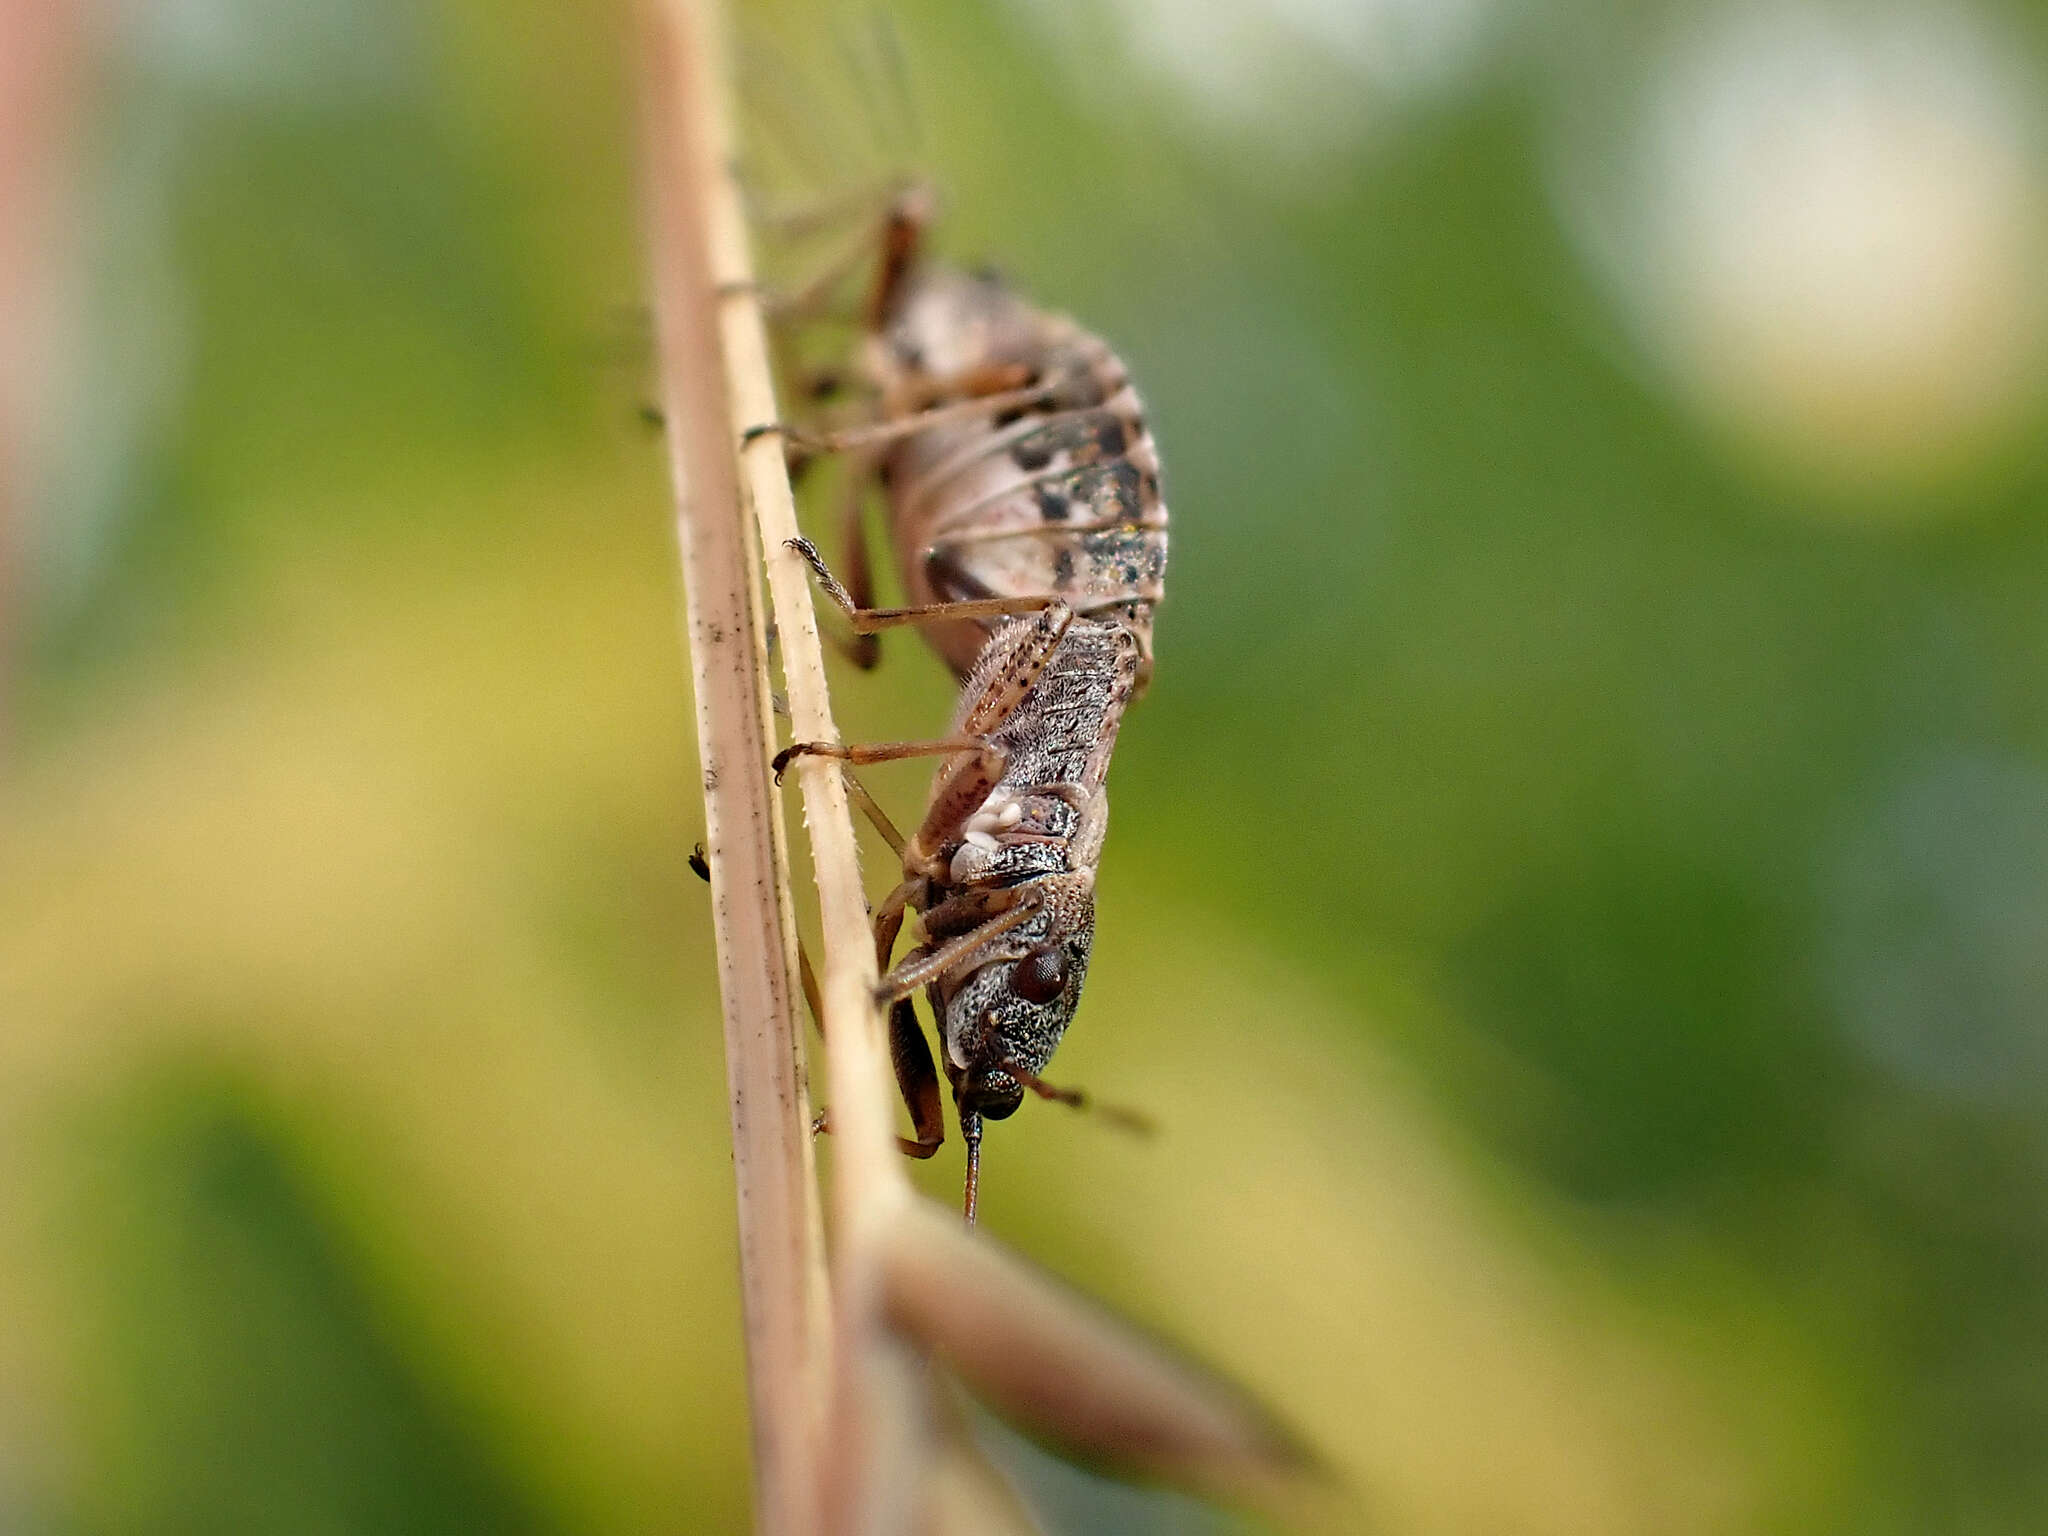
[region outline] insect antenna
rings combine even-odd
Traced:
[[[905,177],[908,161],[922,138],[892,22],[883,11],[827,4],[822,18],[778,21],[748,9],[737,40],[741,101],[745,116],[743,185],[751,203],[767,192],[811,202]]]
[[[1064,1104],[1078,1110],[1091,1110],[1106,1122],[1131,1133],[1147,1137],[1157,1134],[1157,1123],[1144,1112],[1129,1107],[1101,1101],[1082,1090],[1055,1086],[1015,1061],[1005,1061],[1000,1069],[1014,1078],[1039,1097]]]
[[[745,129],[742,153],[742,188],[751,203],[759,200],[770,188],[787,195],[792,188],[809,197],[846,184],[853,177],[841,142],[836,144],[821,133],[820,93],[806,88],[808,75],[786,42],[743,33],[737,46]]]
[[[876,130],[884,149],[897,161],[914,163],[922,160],[925,141],[900,34],[891,13],[877,6],[867,13],[865,62],[855,61],[850,66],[870,89],[870,99],[877,104]]]

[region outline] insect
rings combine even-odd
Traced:
[[[944,1141],[937,1072],[911,1002],[921,988],[932,1007],[967,1155],[965,1212],[975,1219],[983,1122],[1012,1116],[1028,1092],[1078,1105],[1084,1096],[1040,1076],[1077,1009],[1095,935],[1094,885],[1108,821],[1106,778],[1123,715],[1152,675],[1153,608],[1162,598],[1168,531],[1156,452],[1123,365],[1107,345],[1069,320],[1033,308],[993,276],[963,273],[924,257],[929,199],[915,187],[894,197],[882,222],[879,262],[864,308],[862,376],[876,406],[872,422],[807,444],[856,454],[845,515],[848,583],[841,583],[808,540],[793,542],[852,626],[854,659],[872,666],[879,629],[918,624],[963,685],[949,733],[933,740],[857,745],[799,741],[776,757],[776,776],[797,756],[830,757],[852,766],[918,756],[941,756],[921,825],[902,839],[862,789],[855,793],[900,856],[903,877],[873,915],[894,1070],[917,1136],[900,1140],[907,1153],[928,1158]],[[907,607],[875,608],[860,534],[861,492],[882,487]],[[907,912],[920,913],[924,940],[890,966]]]

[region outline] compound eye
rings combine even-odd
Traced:
[[[1031,951],[1015,966],[1009,981],[1012,992],[1029,1003],[1042,1004],[1052,1001],[1064,991],[1068,978],[1068,964],[1063,951],[1056,946],[1042,946]]]

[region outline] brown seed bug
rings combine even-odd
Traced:
[[[1107,826],[1106,773],[1123,714],[1151,676],[1153,607],[1162,597],[1168,534],[1156,453],[1124,367],[1107,345],[1066,319],[1032,308],[994,277],[966,274],[923,259],[929,198],[915,187],[893,198],[883,222],[880,257],[864,310],[862,372],[876,409],[868,424],[815,439],[789,432],[791,452],[854,452],[846,517],[848,584],[836,579],[809,541],[793,541],[854,630],[853,659],[872,666],[878,629],[919,624],[963,685],[949,734],[933,740],[860,745],[800,741],[776,757],[777,776],[797,756],[833,757],[850,766],[926,755],[942,757],[921,826],[905,840],[848,774],[856,796],[900,856],[903,878],[873,916],[893,1063],[917,1136],[901,1143],[912,1156],[930,1157],[944,1141],[937,1074],[911,1000],[921,987],[932,1007],[967,1152],[966,1217],[975,1218],[982,1123],[1013,1115],[1027,1092],[1077,1105],[1084,1097],[1040,1076],[1077,1008],[1093,945],[1095,875]],[[871,484],[884,489],[907,606],[875,608],[860,534],[861,493]],[[889,967],[906,911],[921,913],[924,941]]]

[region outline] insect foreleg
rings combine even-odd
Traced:
[[[878,970],[885,973],[889,968],[894,946],[901,930],[906,910],[918,900],[926,883],[921,877],[909,877],[892,889],[872,918],[872,929],[875,940]]]
[[[771,765],[778,784],[792,761],[805,756],[833,758],[848,763],[869,763],[957,753],[970,755],[939,779],[933,790],[927,813],[916,834],[906,844],[875,806],[878,826],[893,842],[907,874],[939,877],[944,869],[936,860],[937,850],[958,838],[967,821],[982,807],[992,789],[1000,783],[1008,761],[1007,753],[980,735],[951,737],[928,741],[848,745],[799,741],[779,752]],[[862,788],[860,798],[872,800]]]
[[[879,999],[892,1003],[909,997],[918,989],[957,967],[963,960],[995,939],[1037,916],[1041,909],[1040,903],[1026,894],[1000,914],[967,933],[927,950],[915,951],[883,978],[878,990]]]
[[[992,745],[981,745],[974,755],[952,766],[935,783],[924,820],[903,850],[902,861],[906,872],[938,879],[947,878],[948,870],[940,851],[963,838],[969,821],[982,809],[994,788],[1001,783],[1008,761],[1006,752]]]
[[[892,1065],[901,1094],[917,1134],[915,1140],[898,1137],[900,1148],[909,1156],[929,1159],[944,1142],[944,1127],[939,1080],[930,1048],[918,1023],[913,1003],[907,996],[892,1004],[889,1014],[889,1040]]]

